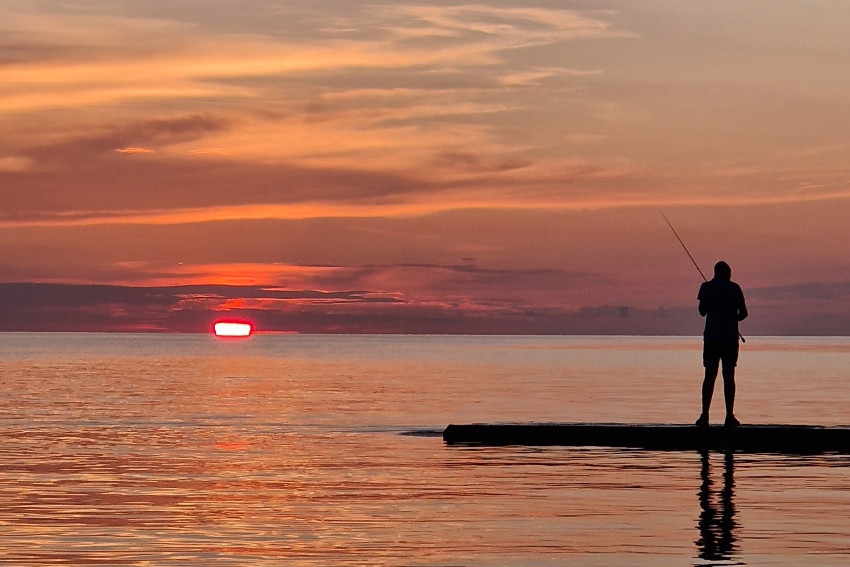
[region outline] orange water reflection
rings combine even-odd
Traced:
[[[843,565],[850,561],[850,482],[847,458],[834,455],[810,457],[709,454],[587,448],[450,448],[434,437],[398,435],[407,430],[437,429],[459,419],[568,419],[642,421],[692,415],[673,403],[697,402],[698,370],[691,383],[679,374],[700,358],[698,347],[603,349],[605,341],[573,349],[553,338],[507,338],[503,339],[256,336],[250,341],[216,341],[211,337],[109,337],[110,348],[99,349],[77,342],[0,356],[0,532],[0,562],[12,565],[76,564],[141,565],[301,565],[638,566],[740,563],[797,566],[814,552],[822,565]],[[815,355],[807,352],[803,358],[785,357],[788,375],[771,371],[771,380],[750,366],[746,394],[777,400]],[[811,421],[816,414],[799,405],[788,421]],[[829,408],[846,407],[850,394],[835,390]],[[832,377],[816,375],[808,383],[831,383]],[[840,361],[829,351],[824,369]],[[648,404],[666,389],[668,400]]]

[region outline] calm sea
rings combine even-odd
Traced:
[[[230,342],[201,335],[0,334],[0,562],[4,565],[264,566],[273,565],[549,566],[850,565],[850,457],[666,452],[596,448],[445,447],[438,433],[449,423],[518,421],[691,423],[699,414],[700,344],[699,338],[559,337],[340,336],[260,335]],[[850,424],[850,338],[769,338],[751,337],[743,348],[739,369],[737,414],[744,423]],[[723,420],[722,391],[718,382],[713,421]]]

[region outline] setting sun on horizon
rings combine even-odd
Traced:
[[[327,2],[316,4],[212,1],[199,10],[186,3],[11,1],[0,6],[0,303],[0,330],[208,332],[211,319],[249,319],[266,332],[561,334],[700,334],[702,323],[695,309],[700,277],[657,212],[668,215],[704,272],[720,259],[728,261],[752,308],[745,334],[850,335],[850,248],[845,231],[850,212],[850,93],[849,3],[639,1]]]
[[[214,323],[213,328],[214,334],[219,337],[236,337],[240,338],[249,337],[253,332],[253,327],[251,323],[244,321],[238,321],[222,320]]]

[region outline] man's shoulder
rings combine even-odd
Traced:
[[[715,279],[714,279],[702,283],[699,290],[698,297],[709,294],[726,294],[730,292],[742,294],[742,290],[738,283],[728,280]]]

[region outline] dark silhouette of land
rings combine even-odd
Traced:
[[[693,305],[646,308],[611,305],[589,306],[577,310],[539,309],[510,313],[475,310],[461,314],[451,305],[426,305],[396,297],[376,296],[370,292],[355,289],[334,291],[320,290],[289,290],[256,285],[246,286],[203,285],[129,286],[19,282],[0,284],[0,331],[185,332],[206,333],[214,320],[223,316],[245,318],[254,321],[258,330],[309,333],[500,334],[693,336],[701,332],[701,321],[694,316]],[[850,283],[832,285],[818,284],[747,289],[747,298],[762,302],[786,301],[782,309],[760,310],[758,318],[748,323],[747,334],[769,336],[850,336],[850,309],[822,311],[824,294],[850,294]],[[336,307],[330,312],[327,307],[331,303]]]

